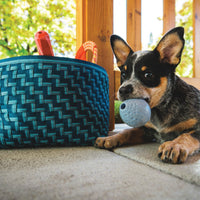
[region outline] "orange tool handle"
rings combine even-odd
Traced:
[[[39,55],[52,56],[54,56],[53,50],[51,45],[50,38],[47,32],[43,31],[38,31],[35,35],[35,41],[38,49]]]

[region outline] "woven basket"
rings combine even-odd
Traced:
[[[40,56],[24,56],[6,59],[0,61],[0,148],[21,147],[56,146],[92,145],[97,136],[106,136],[108,132],[109,120],[109,90],[108,77],[106,71],[98,65],[83,61],[72,59],[56,57]]]

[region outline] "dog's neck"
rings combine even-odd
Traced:
[[[179,77],[178,77],[174,74],[170,74],[169,78],[168,76],[168,81],[167,88],[164,94],[161,99],[159,104],[156,107],[157,109],[162,110],[168,108],[169,105],[172,100],[173,95],[176,82],[178,81]]]

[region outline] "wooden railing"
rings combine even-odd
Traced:
[[[114,126],[114,100],[115,96],[114,91],[114,83],[113,60],[113,56],[112,51],[110,47],[110,37],[113,32],[113,0],[77,0],[77,48],[81,47],[81,44],[89,40],[93,41],[97,44],[98,50],[98,64],[103,67],[107,70],[109,76],[110,112],[110,130],[113,130]],[[132,48],[136,51],[141,49],[141,0],[127,0],[127,41]],[[193,29],[194,51],[194,55],[193,63],[194,75],[195,79],[184,79],[199,88],[200,84],[200,0],[193,0]],[[163,33],[167,32],[167,31],[175,26],[175,0],[163,0]]]

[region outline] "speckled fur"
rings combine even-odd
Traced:
[[[157,127],[167,128],[173,126],[178,123],[186,121],[193,118],[197,119],[195,126],[191,127],[180,132],[179,131],[167,132],[162,132],[151,130],[155,137],[157,141],[161,143],[165,141],[172,140],[181,134],[190,131],[194,130],[200,133],[200,94],[199,90],[188,84],[178,77],[174,75],[168,79],[168,86],[166,91],[164,95],[161,100],[160,104],[152,109],[151,122]],[[148,127],[146,127],[145,132],[149,133]],[[200,135],[196,135],[197,138],[200,139]]]

